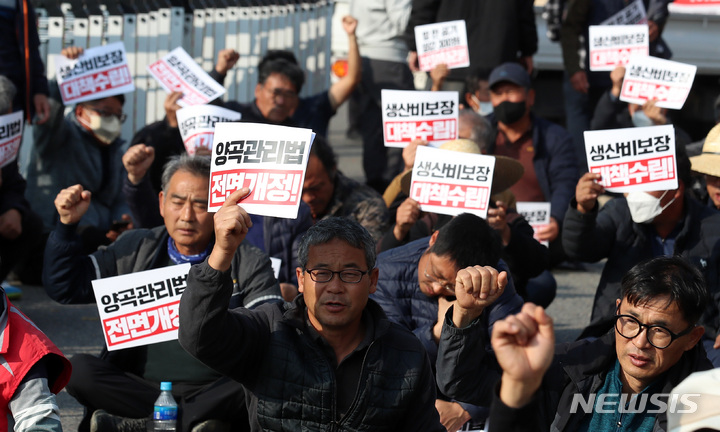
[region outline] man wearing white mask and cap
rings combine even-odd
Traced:
[[[129,211],[122,193],[124,172],[121,160],[124,150],[124,142],[120,138],[121,126],[126,117],[123,111],[124,98],[122,94],[78,103],[66,117],[57,84],[51,83],[50,100],[51,111],[48,121],[36,127],[34,133],[34,142],[30,150],[26,176],[27,182],[26,197],[43,221],[47,233],[58,224],[58,215],[53,202],[59,191],[78,183],[93,193],[93,200],[88,211],[80,222],[79,229],[86,253],[92,253],[99,245],[109,244],[130,221]],[[70,59],[77,59],[84,51],[78,47],[66,47],[60,54]]]
[[[690,162],[683,146],[676,146],[678,189],[646,192],[633,192],[612,200],[599,209],[597,197],[605,191],[599,183],[602,175],[595,173],[585,173],[578,182],[575,195],[566,214],[562,237],[565,251],[571,258],[587,262],[594,262],[607,258],[595,296],[590,324],[579,337],[599,337],[612,328],[615,311],[614,300],[620,297],[620,284],[622,276],[637,263],[653,257],[680,255],[698,267],[705,277],[713,301],[708,305],[700,320],[706,331],[702,341],[710,359],[716,367],[720,366],[720,337],[717,332],[720,325],[720,266],[720,213],[699,203],[686,192],[686,185],[690,184]]]

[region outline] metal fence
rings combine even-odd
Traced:
[[[59,54],[62,48],[73,45],[87,48],[120,41],[124,43],[136,90],[133,94],[126,95],[125,112],[129,115],[121,134],[127,138],[145,125],[163,117],[165,92],[148,73],[146,66],[180,45],[208,72],[213,68],[217,53],[224,48],[233,48],[241,54],[238,64],[229,72],[225,81],[226,92],[224,100],[252,101],[258,72],[256,66],[268,49],[285,49],[293,52],[306,73],[306,83],[302,91],[303,95],[315,94],[327,88],[330,79],[331,22],[335,0],[249,0],[228,2],[224,0],[116,1],[72,0],[66,3],[55,0],[34,0],[38,21],[42,57],[46,65],[49,79],[55,75],[54,55]]]

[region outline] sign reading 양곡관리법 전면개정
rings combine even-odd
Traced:
[[[9,164],[17,158],[19,148],[22,141],[23,126],[24,122],[23,119],[24,111],[18,111],[16,112],[0,116],[0,169]]]
[[[422,71],[430,71],[439,64],[444,64],[450,69],[466,67],[470,66],[466,26],[464,19],[416,26],[414,29],[416,46],[419,66]]]
[[[181,107],[205,104],[225,94],[225,88],[217,82],[199,66],[195,62],[182,47],[178,47],[162,58],[147,66],[149,72],[168,93],[177,91],[183,94],[177,102]]]
[[[197,149],[203,149],[210,153],[212,149],[214,131],[216,123],[227,122],[233,122],[241,120],[241,114],[237,112],[224,108],[212,105],[194,105],[177,110],[176,114],[177,118],[178,126],[186,151],[191,155],[195,154]]]
[[[432,91],[381,90],[384,145],[388,147],[405,147],[413,140],[420,139],[428,142],[433,146],[439,146],[445,141],[457,139],[458,135],[458,121],[459,113],[457,92]]]
[[[92,283],[106,344],[109,351],[152,344],[177,339],[179,323],[178,313],[181,296],[186,287],[187,276],[191,265],[187,263],[162,268],[93,280]]]
[[[590,131],[584,132],[585,146],[589,172],[599,173],[602,177],[599,183],[609,192],[623,193],[637,191],[675,190],[678,185],[674,129],[672,125],[638,127],[622,129]]]
[[[309,129],[298,128],[266,124],[238,123],[217,123],[213,139],[213,149],[211,159],[211,172],[208,211],[214,212],[220,209],[228,196],[237,190],[246,187],[250,189],[250,194],[239,203],[249,214],[296,219],[302,195],[302,189],[309,155],[315,134]]]
[[[422,211],[451,215],[455,215],[466,212],[475,214],[483,218],[487,217],[490,194],[495,166],[495,158],[491,156],[471,154],[422,146],[418,146],[412,173],[412,178],[410,186],[410,197],[418,202]]]
[[[135,88],[127,61],[127,56],[122,41],[87,49],[76,59],[70,59],[58,54],[55,59],[56,69],[56,77],[63,103],[67,105],[133,92]]]

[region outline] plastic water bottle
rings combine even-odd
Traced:
[[[172,387],[172,382],[161,382],[160,388],[161,392],[154,404],[153,421],[153,431],[177,431],[177,404],[171,393]]]

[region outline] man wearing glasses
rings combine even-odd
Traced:
[[[376,289],[378,270],[375,266],[375,242],[366,230],[356,222],[343,218],[330,218],[319,221],[307,231],[299,247],[297,275],[300,293],[292,303],[263,305],[253,310],[227,308],[232,292],[232,282],[229,271],[234,253],[252,225],[248,214],[237,204],[250,190],[242,189],[232,194],[215,216],[215,244],[207,260],[192,267],[180,306],[179,342],[191,354],[210,367],[240,382],[249,390],[251,424],[254,430],[315,430],[444,431],[433,405],[435,400],[435,386],[430,362],[420,342],[408,332],[388,320],[380,307],[367,297]]]
[[[425,347],[434,364],[438,354],[438,342],[447,310],[454,303],[456,280],[460,270],[488,265],[508,270],[504,262],[500,260],[501,240],[484,219],[468,213],[464,213],[453,218],[431,236],[387,251],[378,256],[378,266],[380,273],[377,291],[370,297],[381,305],[388,317],[414,333]],[[439,394],[436,406],[444,426],[451,431],[457,430],[470,419],[476,422],[483,420],[488,412],[470,404],[459,403]],[[494,322],[520,311],[523,302],[511,284],[485,300],[486,310],[483,318],[491,328]],[[488,382],[491,388],[494,382]]]
[[[521,312],[495,324],[492,334],[492,346],[496,360],[502,369],[501,383],[494,392],[490,418],[491,430],[529,430],[578,431],[612,430],[625,431],[652,431],[667,430],[667,410],[687,409],[667,399],[671,389],[693,372],[712,368],[700,341],[705,329],[697,323],[710,300],[703,276],[694,266],[678,256],[656,258],[636,265],[622,279],[622,299],[616,299],[615,328],[600,338],[555,345],[552,320],[541,307],[526,303]],[[490,357],[485,350],[486,340],[482,339],[482,323],[475,319],[477,301],[473,296],[473,288],[459,292],[451,323],[444,329],[440,347],[440,358],[448,360],[438,363],[438,380],[441,389],[462,400],[486,398],[488,394],[479,394],[471,384],[479,379]],[[500,276],[494,269],[486,268],[481,278],[493,286]],[[683,402],[692,401],[693,395],[685,395]],[[462,363],[452,360],[462,358]]]
[[[123,142],[120,138],[121,126],[127,116],[123,113],[124,95],[117,95],[80,103],[65,117],[64,108],[56,83],[51,83],[50,116],[45,123],[36,125],[34,132],[34,143],[31,149],[27,169],[27,186],[26,195],[34,210],[41,216],[47,233],[59,222],[53,203],[54,197],[64,188],[80,183],[95,195],[90,208],[81,221],[79,231],[83,240],[83,246],[86,253],[91,253],[101,245],[109,244],[123,230],[127,227],[130,220],[129,212],[122,193],[123,169],[121,160],[123,152]],[[70,59],[77,59],[84,51],[79,47],[66,47],[60,54]]]

